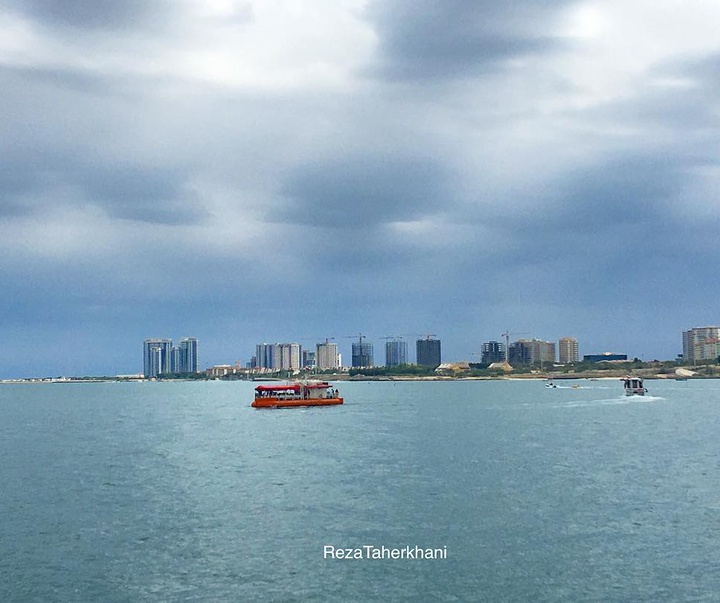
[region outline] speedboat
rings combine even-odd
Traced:
[[[643,396],[648,390],[644,386],[642,378],[636,377],[626,376],[623,380],[624,384],[624,388],[626,396],[638,395]]]

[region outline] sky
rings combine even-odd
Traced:
[[[198,337],[201,366],[248,361],[260,342],[297,342],[306,347],[333,337],[348,362],[351,342],[362,334],[375,345],[375,363],[384,363],[384,337],[402,336],[409,343],[429,333],[442,340],[443,361],[476,360],[483,342],[500,339],[577,337],[581,355],[611,351],[647,360],[676,358],[684,329],[720,323],[720,282],[716,273],[720,216],[720,4],[715,0],[605,0],[601,1],[531,0],[0,0],[0,377],[131,374],[141,372],[143,339]]]

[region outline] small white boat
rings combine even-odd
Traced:
[[[626,376],[623,380],[624,384],[624,388],[626,396],[638,395],[643,396],[648,390],[644,386],[642,378]]]
[[[545,387],[550,388],[556,388],[557,386],[551,381],[545,383]]]

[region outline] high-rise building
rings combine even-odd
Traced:
[[[362,340],[357,343],[352,343],[352,354],[351,358],[352,362],[351,366],[357,368],[360,367],[370,367],[374,366],[373,349],[373,344],[364,342]]]
[[[317,344],[315,355],[316,366],[318,370],[331,370],[338,369],[340,365],[338,353],[337,344],[326,341],[326,342]]]
[[[275,356],[279,355],[279,349],[276,351],[276,344],[261,343],[256,345],[256,364],[257,368],[274,369]]]
[[[279,343],[280,353],[280,357],[281,359],[279,369],[282,370],[289,370],[296,371],[300,369],[301,365],[302,350],[300,345],[296,343]]]
[[[431,339],[429,336],[424,339],[418,339],[416,342],[416,361],[418,365],[433,368],[437,368],[441,363],[441,341],[437,339]]]
[[[303,369],[315,369],[315,359],[316,355],[314,351],[310,350],[302,349],[302,365]]]
[[[171,359],[172,341],[168,339],[145,339],[143,347],[143,375],[147,378],[156,378],[159,374],[171,372]]]
[[[693,364],[698,364],[704,362],[717,362],[720,355],[720,327],[714,326],[692,328],[682,333],[683,355],[684,361]]]
[[[530,358],[531,364],[541,366],[551,364],[555,362],[556,355],[555,352],[555,343],[538,339],[532,339],[530,343],[531,350],[531,354]]]
[[[386,342],[385,349],[385,356],[386,360],[385,365],[389,367],[407,364],[407,351],[408,349],[407,342],[400,340],[392,340]]]
[[[577,338],[571,337],[560,337],[558,344],[558,348],[559,362],[562,364],[577,363],[579,360],[579,351]]]
[[[179,346],[172,346],[170,353],[170,366],[169,373],[177,373],[181,372],[180,368],[181,360],[181,351]]]
[[[277,343],[273,344],[264,343],[256,345],[256,361],[257,367],[275,371],[288,370],[296,371],[300,369],[302,353],[301,346],[296,343]]]
[[[482,344],[482,351],[481,362],[484,364],[500,363],[506,360],[505,349],[505,345],[496,341],[490,341]]]
[[[198,340],[195,338],[185,338],[181,340],[179,347],[179,362],[177,372],[184,373],[198,373]]]
[[[532,364],[532,342],[529,340],[521,339],[509,344],[508,359],[509,364],[513,366],[518,365],[527,365]]]

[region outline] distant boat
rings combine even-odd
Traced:
[[[323,381],[310,381],[308,382],[296,382],[284,384],[260,385],[255,388],[255,398],[251,406],[257,408],[275,408],[336,405],[343,404],[344,399],[339,396],[338,390],[333,388],[330,383]]]
[[[552,381],[548,381],[550,382],[545,383],[545,387],[550,388],[557,388],[557,387]]]
[[[644,386],[642,378],[626,376],[623,380],[624,384],[624,388],[626,396],[638,395],[643,396],[648,390]]]

